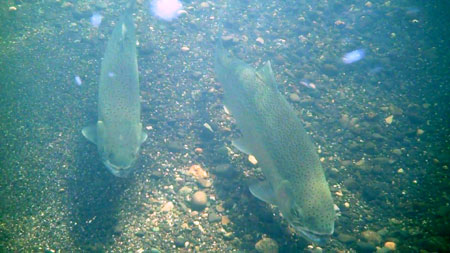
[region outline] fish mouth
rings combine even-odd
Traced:
[[[113,164],[108,160],[104,161],[104,164],[113,175],[117,177],[124,178],[128,177],[131,171],[131,165],[129,166],[124,167],[115,165]]]
[[[332,229],[332,231],[328,233],[321,233],[313,231],[303,227],[297,226],[295,227],[294,227],[296,231],[300,233],[301,236],[310,241],[319,245],[323,245],[327,243],[329,240],[334,231],[334,229]]]

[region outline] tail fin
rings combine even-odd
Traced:
[[[128,12],[133,13],[136,7],[136,0],[130,0],[127,4],[126,8],[126,12]]]

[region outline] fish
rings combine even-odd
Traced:
[[[132,14],[134,7],[134,0],[132,0],[119,21],[114,28],[111,36],[108,41],[101,65],[101,71],[98,92],[98,121],[94,124],[86,127],[82,129],[82,133],[88,140],[97,145],[99,155],[103,163],[109,170],[114,175],[118,177],[127,177],[133,169],[139,154],[140,148],[142,144],[147,138],[147,134],[143,131],[143,127],[140,119],[141,112],[137,57],[136,50],[136,42],[134,22]]]
[[[224,92],[224,104],[231,113],[242,136],[232,141],[232,145],[243,153],[255,156],[266,179],[250,186],[249,190],[255,197],[263,201],[277,206],[284,217],[297,233],[309,241],[319,244],[325,244],[334,231],[334,226],[336,215],[333,201],[316,148],[303,126],[293,107],[279,91],[270,62],[269,60],[261,68],[257,70],[241,60],[231,55],[219,41],[216,49],[214,66],[216,79],[222,85]]]

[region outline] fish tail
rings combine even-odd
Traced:
[[[126,8],[126,12],[131,13],[133,13],[136,7],[136,0],[130,0],[127,4]]]

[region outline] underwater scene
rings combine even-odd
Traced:
[[[265,253],[284,252],[450,252],[450,22],[448,1],[370,0],[222,0],[2,0],[0,9],[0,252],[261,252]]]

